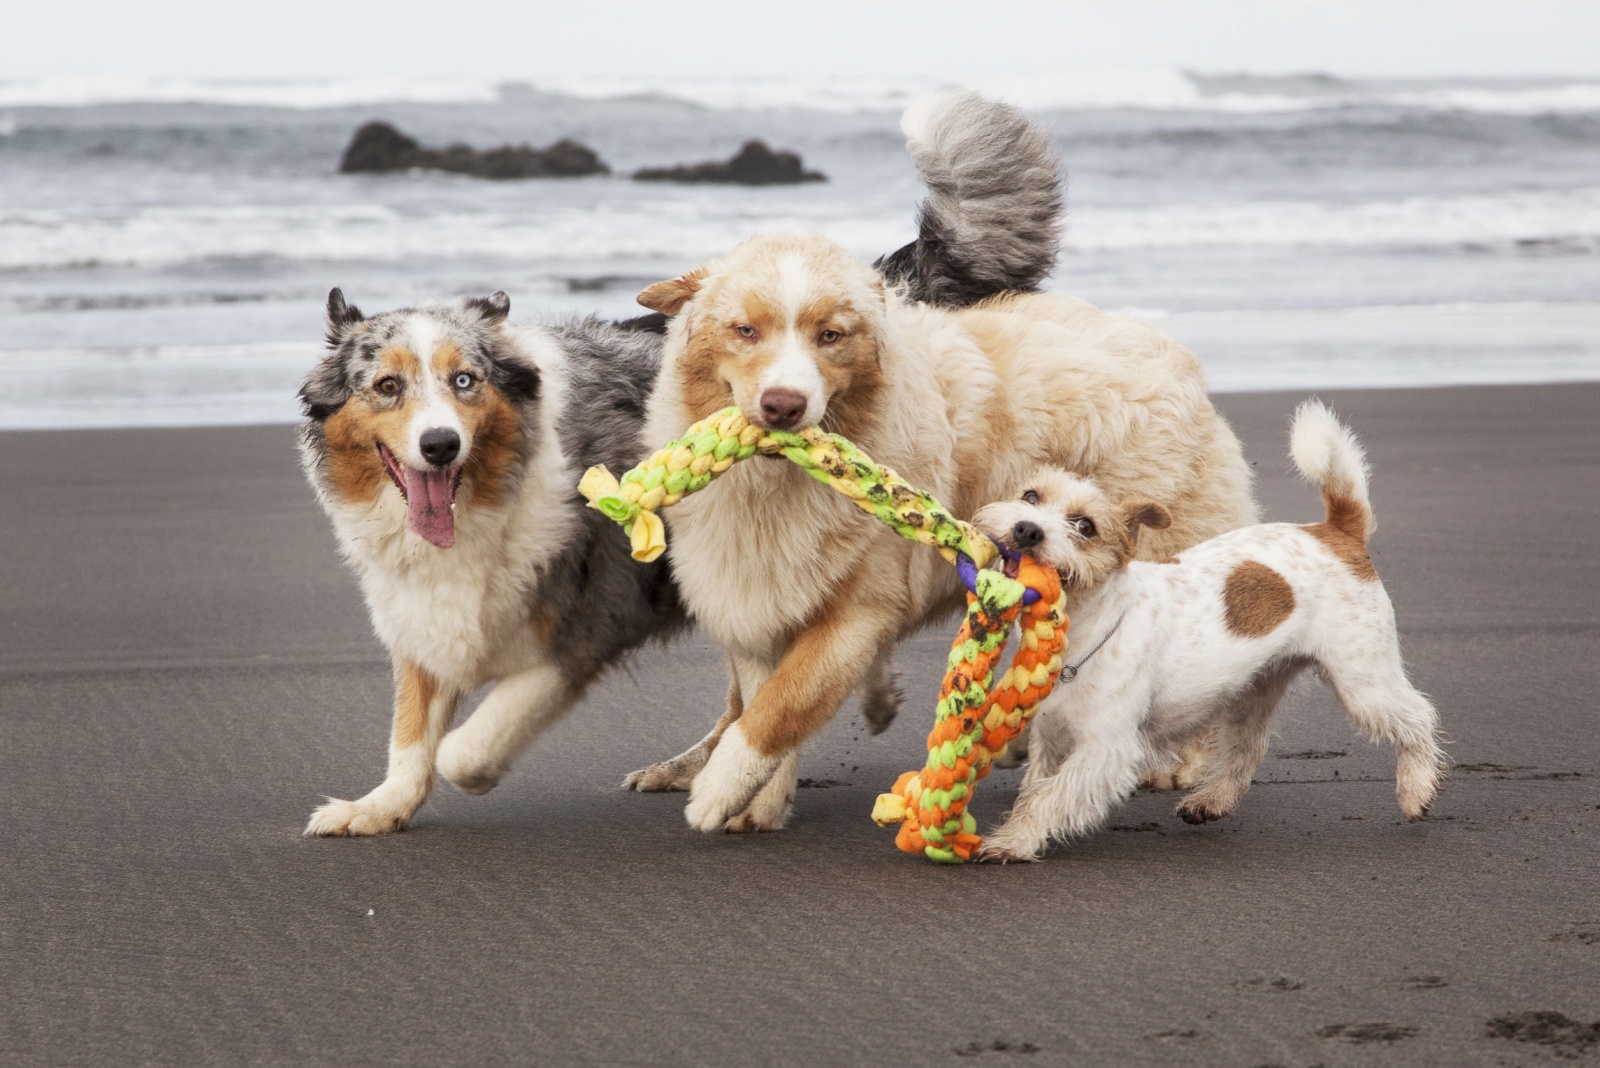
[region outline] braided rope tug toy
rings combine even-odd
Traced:
[[[953,517],[935,498],[914,488],[888,468],[877,464],[847,439],[813,428],[798,432],[768,431],[749,423],[735,406],[703,419],[617,480],[603,465],[588,469],[578,487],[592,506],[623,527],[630,538],[634,559],[649,562],[665,551],[665,529],[658,512],[707,485],[738,462],[756,455],[783,456],[905,537],[934,548],[955,566],[968,591],[966,616],[951,648],[923,769],[900,776],[892,791],[878,796],[872,817],[881,827],[899,823],[896,846],[943,863],[963,863],[981,844],[973,817],[966,811],[977,781],[987,775],[995,758],[1020,732],[1059,677],[1068,639],[1065,599],[1057,573],[1026,557],[1011,556],[976,528]],[[998,684],[993,677],[1013,624],[1021,621],[1020,646]],[[990,567],[1002,559],[1015,564],[1015,578]]]

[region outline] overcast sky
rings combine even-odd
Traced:
[[[0,21],[0,80],[109,73],[178,78],[394,77],[522,79],[629,76],[754,76],[1039,77],[1067,69],[1176,66],[1207,72],[1328,72],[1362,75],[1600,75],[1600,0],[957,0],[563,0],[438,0],[212,0],[7,0]]]

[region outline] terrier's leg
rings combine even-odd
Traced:
[[[1137,715],[1102,708],[1096,716],[1093,730],[1075,729],[1077,743],[1052,772],[1046,772],[1043,760],[1030,764],[1017,801],[1003,825],[985,841],[978,858],[988,863],[1038,859],[1051,838],[1085,835],[1099,826],[1115,804],[1136,789],[1141,766],[1147,754],[1137,726]]]
[[[1188,789],[1201,783],[1210,765],[1217,742],[1215,734],[1209,732],[1199,739],[1183,747],[1172,760],[1162,762],[1148,769],[1140,782],[1140,788],[1165,791]]]
[[[1287,689],[1305,666],[1303,662],[1272,666],[1256,678],[1228,714],[1228,718],[1208,732],[1213,751],[1209,767],[1199,786],[1179,803],[1175,812],[1188,823],[1199,824],[1219,819],[1232,814],[1267,750],[1271,717]]]
[[[1414,688],[1406,678],[1391,613],[1369,627],[1363,641],[1352,634],[1346,646],[1333,648],[1319,660],[1351,720],[1369,737],[1391,743],[1398,750],[1396,787],[1397,799],[1408,821],[1424,819],[1437,793],[1445,758],[1437,740],[1438,713],[1428,698]]]

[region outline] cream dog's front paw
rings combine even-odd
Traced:
[[[358,801],[331,799],[314,811],[303,833],[307,836],[367,836],[389,833],[405,829],[411,814],[380,803],[374,803],[369,796]]]
[[[730,821],[747,807],[781,764],[782,757],[762,755],[751,747],[740,724],[736,723],[727,731],[699,774],[694,780],[685,814],[691,827],[704,832],[726,830]]]

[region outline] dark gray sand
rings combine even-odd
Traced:
[[[379,782],[387,727],[388,669],[294,461],[290,428],[1,434],[0,441],[0,1062],[11,1064],[631,1064],[1518,1065],[1600,1057],[1600,757],[1600,385],[1329,394],[1367,442],[1375,466],[1376,560],[1396,601],[1412,676],[1440,705],[1457,765],[1429,822],[1404,826],[1393,799],[1391,755],[1358,739],[1319,684],[1304,680],[1286,703],[1273,749],[1236,818],[1193,829],[1171,815],[1174,795],[1139,794],[1102,833],[1031,866],[944,868],[900,854],[868,817],[874,795],[919,761],[946,638],[919,639],[902,658],[913,700],[888,735],[868,741],[852,708],[807,753],[796,815],[781,835],[704,837],[684,827],[681,795],[631,796],[615,786],[626,772],[694,741],[720,708],[724,669],[704,639],[649,652],[602,686],[489,797],[468,799],[442,787],[409,832],[376,840],[304,841],[298,831],[323,793],[352,798]],[[1288,478],[1285,442],[1291,395],[1223,397],[1256,465],[1270,518],[1307,521],[1319,515],[1315,494]],[[986,781],[975,808],[987,825],[1015,794],[1016,771]]]

